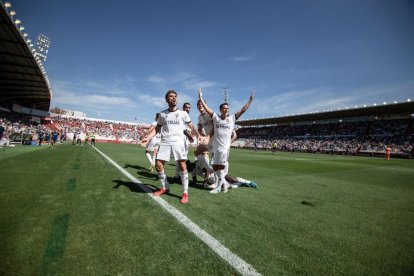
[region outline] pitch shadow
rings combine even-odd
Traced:
[[[128,188],[131,192],[138,193],[147,193],[147,192],[141,189],[138,184],[134,183],[135,182],[116,180],[111,181],[117,184],[113,187],[113,189],[117,189],[121,186],[124,186]],[[151,193],[156,191],[157,189],[157,188],[151,185],[144,185],[152,191],[151,192]],[[141,184],[143,185],[145,184]]]

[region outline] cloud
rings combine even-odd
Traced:
[[[166,83],[175,84],[186,81],[194,77],[193,74],[184,72],[179,72],[168,76],[152,75],[147,78],[147,81],[158,84],[164,84]]]
[[[148,77],[147,80],[148,81],[154,83],[164,83],[168,81],[166,79],[156,75],[152,75]]]
[[[147,94],[145,94],[137,97],[138,103],[138,105],[142,105],[153,106],[163,109],[165,109],[168,107],[166,102],[165,99],[164,95],[161,97],[155,97],[151,95]],[[195,102],[195,98],[191,96],[184,93],[179,92],[178,95],[178,101],[180,109],[182,105],[182,104],[186,102]]]
[[[244,56],[232,57],[228,58],[232,61],[239,62],[252,60],[255,57],[252,55],[250,56]]]
[[[202,88],[208,88],[217,86],[217,83],[209,81],[203,81],[195,79],[194,79],[187,81],[183,84],[186,89],[193,89],[195,90],[201,87]]]
[[[86,84],[82,85],[78,83],[74,83],[65,81],[53,81],[53,96],[52,101],[54,106],[72,108],[76,110],[81,109],[92,110],[112,109],[131,108],[136,106],[136,103],[127,96],[121,96],[117,94],[109,95],[101,92],[103,91],[96,88],[102,86],[95,82],[89,82]]]
[[[341,89],[329,87],[322,87],[311,89],[301,89],[291,90],[279,93],[275,93],[269,97],[260,97],[260,91],[247,113],[247,117],[253,118],[279,116],[283,116],[290,114],[309,113],[315,111],[321,112],[331,110],[343,109],[347,107],[352,108],[356,106],[361,107],[364,105],[371,106],[376,103],[399,101],[404,101],[413,94],[409,91],[414,91],[414,84],[410,82],[388,86],[374,87],[367,87],[356,89]],[[246,102],[239,100],[230,102],[236,108],[240,107]]]
[[[150,95],[146,94],[144,95],[140,95],[138,98],[139,104],[146,104],[162,108],[166,106],[165,98],[163,97],[154,97]]]
[[[215,82],[211,81],[202,79],[191,73],[185,72],[179,72],[168,76],[152,75],[145,79],[149,82],[156,84],[163,87],[163,89],[168,89],[174,86],[178,91],[179,88],[186,89],[196,89],[200,87],[204,88],[208,88],[213,87],[219,85]]]
[[[136,104],[128,98],[124,97],[110,96],[93,94],[91,95],[86,95],[65,91],[59,91],[53,99],[55,105],[69,105],[85,107],[96,108],[119,108],[120,106],[127,107],[134,107]]]

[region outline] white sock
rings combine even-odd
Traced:
[[[146,156],[152,166],[153,163],[154,165],[153,160],[151,154],[148,152],[147,151]]]
[[[153,153],[152,160],[152,165],[155,166],[156,156],[157,155]]]
[[[181,176],[181,180],[183,187],[183,193],[187,193],[188,195],[188,188],[189,184],[188,177],[188,172],[187,170],[183,172],[179,172],[180,178]]]
[[[213,172],[215,175],[215,179],[214,186],[217,188],[218,185],[220,180],[218,176],[218,172],[217,174],[218,171]]]
[[[219,182],[217,183],[219,183],[216,189],[219,189],[221,191],[222,186],[228,183],[226,182],[225,178],[225,174],[224,170],[219,170],[217,171],[216,172],[216,173],[218,177],[217,176]]]
[[[227,175],[229,170],[229,164],[227,161],[227,164],[226,164],[224,169],[225,173],[225,175]]]
[[[236,177],[236,178],[239,184],[240,183],[249,183],[252,182],[245,179],[238,177]]]
[[[167,189],[168,191],[169,187],[169,184],[167,180],[167,178],[165,174],[164,170],[163,170],[159,172],[158,175],[160,181],[163,189]]]

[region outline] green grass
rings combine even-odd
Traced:
[[[181,185],[171,184],[171,193],[163,198],[264,275],[294,274],[321,275],[343,274],[354,275],[368,274],[373,275],[414,274],[414,164],[412,160],[384,160],[380,158],[349,157],[313,154],[257,152],[233,149],[230,158],[230,174],[258,182],[259,189],[243,188],[231,190],[226,194],[212,195],[200,187],[189,187],[190,201],[188,205],[180,205]],[[111,274],[134,275],[187,274],[230,275],[238,273],[220,258],[89,146],[59,145],[57,149],[23,146],[0,151],[0,209],[0,256],[2,260],[0,275],[43,275],[47,274],[74,275],[107,275]],[[98,144],[97,147],[154,191],[160,184],[147,169],[148,165],[143,149],[133,145]],[[172,177],[174,173],[174,162],[169,162],[166,167],[167,176]]]

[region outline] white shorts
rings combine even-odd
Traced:
[[[213,165],[220,165],[225,166],[228,164],[229,150],[227,149],[222,149],[218,148],[220,149],[216,149],[213,151],[212,162]]]
[[[157,138],[153,137],[148,143],[146,146],[146,151],[153,151],[157,148],[159,147],[160,143],[161,142],[159,138]]]
[[[182,160],[187,160],[187,152],[183,143],[182,145],[167,145],[161,144],[158,151],[156,159],[159,160],[167,161],[167,163],[170,159],[171,153],[172,151],[174,158],[175,161]]]

